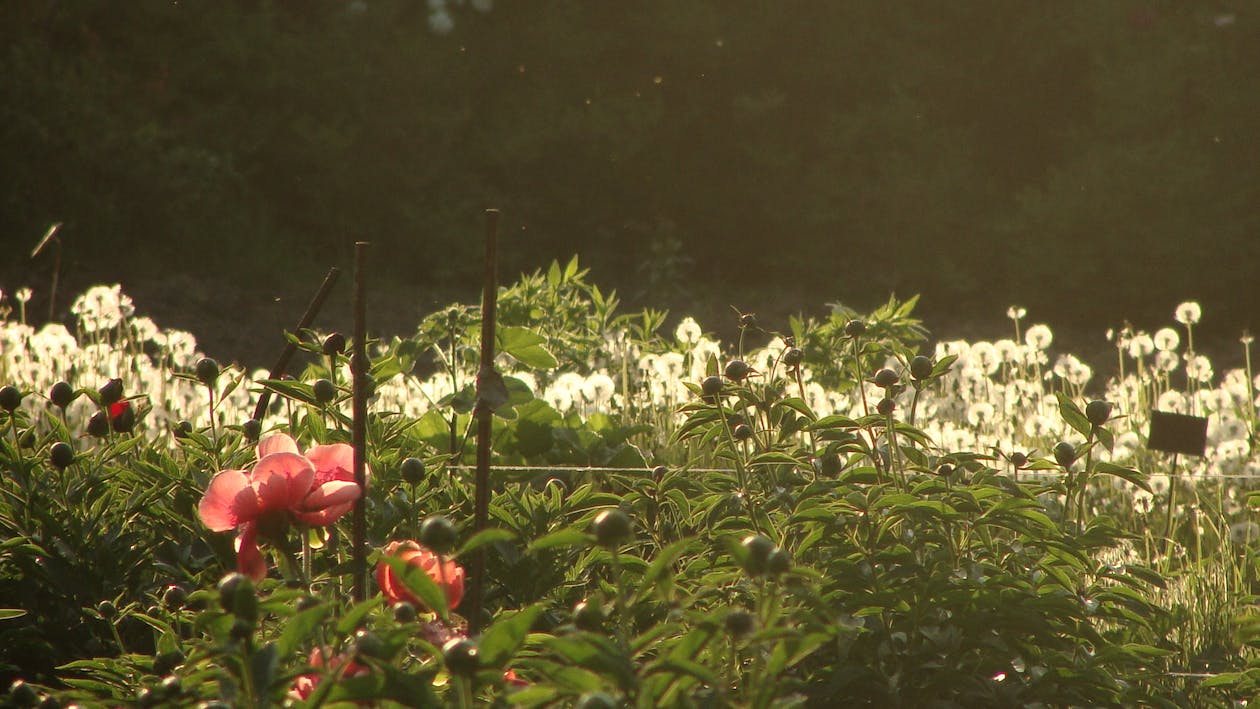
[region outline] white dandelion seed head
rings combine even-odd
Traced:
[[[1025,334],[1025,342],[1028,346],[1040,351],[1046,350],[1053,343],[1053,332],[1046,324],[1037,324],[1028,328]]]
[[[1178,391],[1169,390],[1163,393],[1157,398],[1156,409],[1159,411],[1175,413],[1185,413],[1188,409],[1187,401],[1185,395]]]
[[[1001,361],[997,349],[991,342],[979,341],[971,345],[969,360],[970,365],[980,370],[986,375],[991,375],[997,371]]]
[[[688,316],[681,321],[675,330],[675,337],[681,344],[690,346],[698,343],[703,334],[701,327],[692,317]]]
[[[1150,355],[1155,349],[1153,338],[1145,332],[1138,332],[1131,337],[1127,343],[1127,348],[1129,356],[1136,359]]]
[[[1180,337],[1176,330],[1168,327],[1164,327],[1157,331],[1153,337],[1154,348],[1164,353],[1175,350],[1180,346]]]
[[[1178,368],[1180,364],[1180,359],[1171,351],[1160,351],[1156,353],[1155,362],[1156,368],[1162,372],[1166,373],[1170,373]]]
[[[1021,357],[1021,349],[1019,345],[1009,338],[996,340],[993,345],[1001,362],[1011,364],[1017,364]]]
[[[1202,383],[1210,382],[1213,377],[1214,373],[1210,360],[1205,355],[1194,355],[1196,356],[1186,358],[1186,372],[1187,376],[1193,378]]]
[[[1192,301],[1188,301],[1180,304],[1176,307],[1174,314],[1174,319],[1178,322],[1184,325],[1192,325],[1199,322],[1202,314],[1200,305],[1196,302]]]

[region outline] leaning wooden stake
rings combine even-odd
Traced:
[[[354,294],[353,301],[354,318],[353,353],[351,359],[353,431],[352,435],[354,478],[360,489],[360,495],[354,504],[352,528],[353,546],[352,554],[354,583],[353,597],[357,603],[366,600],[367,580],[366,499],[367,495],[366,458],[367,391],[370,372],[366,349],[365,261],[368,242],[355,242]]]
[[[321,286],[309,304],[294,332],[298,333],[310,327],[328,295],[339,276],[340,270],[336,267],[331,267],[328,272]],[[290,340],[269,373],[269,379],[276,379],[284,374],[285,369],[297,350],[297,344]],[[261,422],[270,399],[270,392],[264,389],[259,398],[253,414],[253,419]]]
[[[487,209],[486,213],[485,268],[483,285],[480,363],[476,381],[477,397],[475,411],[478,421],[478,429],[473,534],[480,533],[487,525],[489,497],[489,471],[493,411],[506,401],[506,389],[500,374],[494,369],[497,289],[497,236],[499,213],[497,209]],[[484,546],[475,550],[472,562],[470,585],[471,606],[467,614],[472,636],[480,632],[485,586],[484,581],[486,562]]]

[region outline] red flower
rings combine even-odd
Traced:
[[[384,554],[402,558],[410,565],[415,566],[425,571],[432,580],[444,589],[449,608],[456,608],[463,598],[465,575],[464,569],[452,560],[444,560],[430,550],[411,540],[390,542],[384,549]],[[378,564],[375,575],[378,586],[390,605],[404,601],[408,602],[420,608],[426,608],[425,604],[413,595],[395,574],[392,568],[382,561]]]
[[[350,509],[361,493],[359,486],[348,478],[343,467],[346,445],[318,446],[311,450],[316,459],[300,455],[293,439],[284,434],[276,434],[259,443],[258,450],[260,458],[251,471],[226,470],[215,475],[199,506],[199,515],[203,523],[213,531],[237,530],[238,570],[258,580],[266,576],[266,566],[256,544],[260,523],[265,532],[274,535],[283,531],[291,521],[317,526],[328,526]]]
[[[334,673],[345,664],[345,669],[341,673],[341,677],[354,677],[364,675],[370,672],[369,668],[351,659],[347,662],[347,658],[342,655],[333,655],[331,648],[314,648],[309,655],[308,664],[316,670],[326,668],[328,672],[318,672],[308,673],[298,676],[288,694],[291,698],[301,700],[309,699],[325,674]]]

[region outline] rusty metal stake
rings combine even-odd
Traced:
[[[294,332],[297,334],[310,327],[339,276],[340,270],[336,267],[331,267],[328,272],[321,286],[309,304]],[[279,358],[269,372],[269,379],[276,379],[284,374],[285,369],[297,350],[297,344],[289,340]],[[253,414],[253,419],[261,421],[270,399],[271,391],[264,389],[259,398]]]
[[[367,582],[366,498],[368,493],[366,471],[367,392],[370,369],[366,348],[365,260],[368,242],[355,242],[354,296],[353,301],[354,319],[353,352],[351,360],[352,392],[352,434],[354,478],[360,489],[360,495],[354,504],[352,527],[352,554],[354,585],[353,598],[357,603],[366,600]]]
[[[486,209],[485,264],[483,287],[480,362],[476,385],[477,397],[475,411],[478,421],[478,429],[473,534],[479,533],[486,528],[490,493],[489,484],[489,471],[493,410],[506,401],[506,390],[501,376],[494,370],[497,290],[497,235],[500,212],[496,209]],[[486,558],[485,546],[474,551],[470,582],[471,607],[468,613],[471,636],[480,632],[484,599]]]

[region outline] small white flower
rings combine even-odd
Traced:
[[[1018,306],[1010,306],[1007,310],[1007,316],[1014,320],[1019,320],[1026,316],[1027,312],[1025,308]]]
[[[1174,319],[1178,322],[1185,325],[1192,325],[1198,323],[1201,318],[1201,307],[1197,302],[1191,301],[1186,301],[1177,306],[1174,315]]]
[[[15,299],[21,303],[24,304],[30,301],[33,295],[32,289],[25,287],[16,291],[14,295]]]

